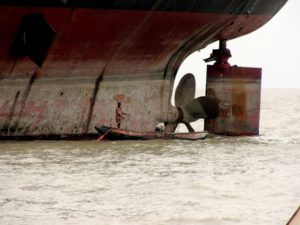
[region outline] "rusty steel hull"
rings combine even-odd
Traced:
[[[224,1],[208,1],[201,0],[189,2],[185,1],[145,1],[145,5],[134,1],[67,1],[3,0],[0,5],[0,138],[34,137],[51,138],[84,137],[95,134],[94,125],[116,125],[114,115],[117,102],[122,102],[123,110],[129,114],[122,123],[123,128],[134,130],[152,131],[157,123],[167,120],[172,121],[178,117],[177,112],[171,105],[170,100],[176,73],[183,59],[192,52],[203,48],[210,43],[220,39],[232,39],[249,33],[257,29],[271,19],[287,0],[270,1],[265,0],[244,2],[240,0]],[[16,41],[20,26],[26,15],[41,15],[55,35],[51,44],[38,63],[28,54],[12,55],[12,46]]]
[[[209,131],[216,134],[234,136],[249,135],[258,135],[259,133],[260,110],[261,88],[261,68],[249,68],[232,66],[226,69],[221,70],[213,66],[207,66],[207,76],[206,95],[218,102],[220,115],[215,120],[205,120],[205,130]]]

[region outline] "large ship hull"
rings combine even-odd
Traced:
[[[122,102],[123,109],[128,115],[122,122],[123,128],[144,131],[152,131],[158,122],[177,120],[177,112],[170,102],[176,72],[184,58],[192,52],[203,48],[210,43],[220,39],[232,39],[249,33],[259,28],[274,16],[287,0],[270,1],[266,0],[244,1],[240,0],[222,1],[208,1],[204,0],[182,1],[134,1],[62,1],[9,0],[0,2],[0,137],[5,138],[34,137],[49,138],[85,137],[96,133],[93,127],[97,125],[115,125],[115,110],[118,102]],[[33,44],[26,42],[28,33],[32,35]]]

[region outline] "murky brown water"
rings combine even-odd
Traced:
[[[57,224],[154,225],[190,225],[194,224],[217,225],[237,224],[246,225],[260,224],[265,225],[281,225],[286,223],[300,203],[300,90],[268,90],[263,92],[261,124],[261,137],[211,137],[203,141],[192,142],[186,141],[141,141],[107,142],[97,143],[93,141],[64,142],[60,141],[0,142],[0,224]]]

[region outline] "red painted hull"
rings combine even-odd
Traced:
[[[84,9],[75,10],[64,8],[44,8],[0,7],[0,21],[6,26],[0,26],[1,39],[0,46],[0,71],[2,76],[25,76],[32,75],[36,69],[36,65],[25,58],[17,60],[10,55],[10,48],[23,15],[36,13],[43,14],[48,23],[57,32],[57,37],[54,42],[43,65],[43,74],[47,76],[96,76],[105,71],[105,75],[116,74],[147,74],[163,72],[174,56],[179,52],[178,65],[189,53],[204,47],[208,44],[221,38],[231,39],[251,32],[264,24],[270,19],[271,15],[238,16],[202,13],[155,12],[118,10]]]

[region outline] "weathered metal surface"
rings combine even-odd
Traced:
[[[5,79],[1,80],[0,96],[5,96],[0,99],[0,124],[2,136],[56,136],[61,135],[64,137],[75,135],[80,135],[84,136],[88,134],[95,133],[93,126],[103,124],[116,126],[115,115],[115,110],[118,102],[122,102],[123,110],[129,114],[122,122],[121,127],[137,130],[145,130],[152,131],[159,122],[177,117],[176,111],[172,111],[168,109],[169,105],[163,106],[157,104],[163,102],[168,102],[165,96],[169,96],[170,86],[164,85],[163,81],[152,76],[152,77],[140,79],[140,77],[127,77],[122,80],[109,78],[100,81],[94,77],[74,78],[40,78],[35,80],[23,79]]]
[[[261,86],[261,69],[257,68],[249,68],[232,66],[227,69],[220,70],[215,66],[207,66],[207,78],[206,95],[219,103],[219,116],[213,120],[205,120],[205,129],[215,134],[228,135],[259,135],[259,129],[260,108]]]
[[[188,1],[147,1],[144,5],[144,1],[79,1],[67,1],[65,5],[62,1],[13,0],[0,2],[0,137],[40,136],[47,137],[54,136],[63,137],[75,135],[82,136],[95,134],[94,125],[114,124],[114,112],[117,102],[121,101],[125,111],[130,114],[122,125],[134,130],[152,131],[157,123],[163,121],[176,121],[177,111],[171,106],[170,102],[175,76],[180,64],[187,55],[218,39],[231,39],[252,32],[267,22],[282,6],[288,0],[277,0],[276,3],[265,0],[256,1],[226,0],[208,3],[200,0],[192,4]],[[43,61],[40,68],[28,56],[12,54],[11,47],[20,28],[24,15],[35,15],[41,15],[55,33],[55,37]]]

